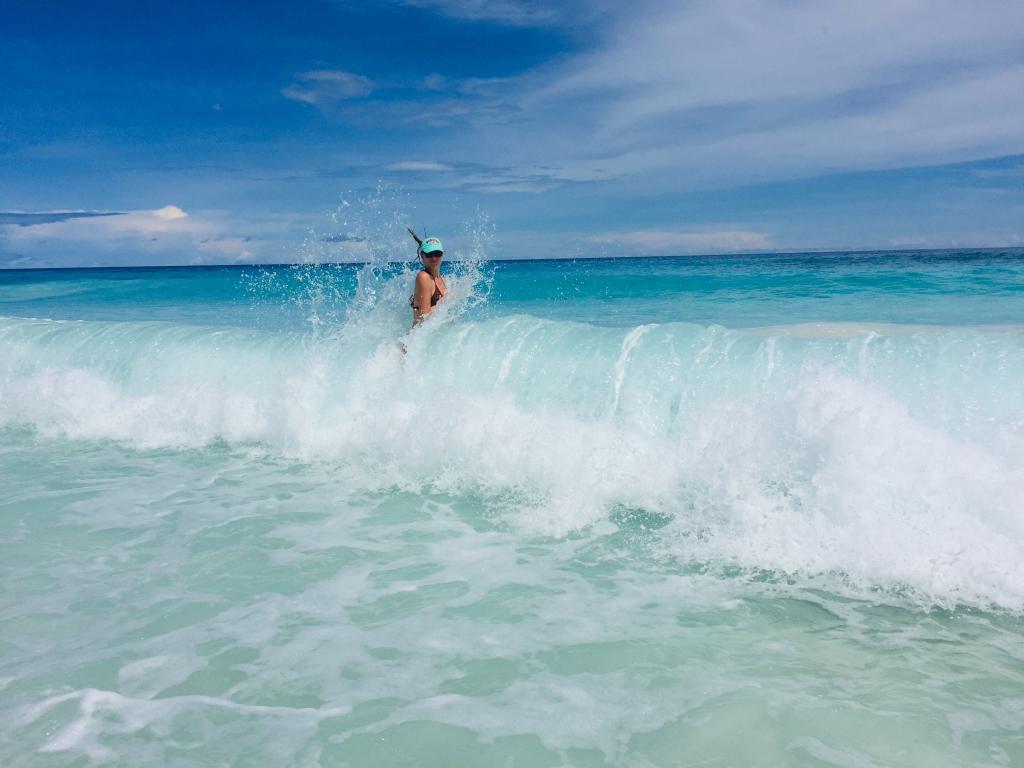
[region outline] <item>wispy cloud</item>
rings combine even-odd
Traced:
[[[30,214],[38,220],[30,225],[17,221],[0,222],[0,229],[6,242],[6,247],[20,258],[49,263],[56,258],[64,259],[61,265],[76,262],[79,253],[132,252],[144,263],[147,256],[170,252],[178,255],[179,260],[200,263],[207,261],[249,261],[255,256],[251,238],[226,231],[226,223],[210,216],[192,216],[178,206],[167,205],[160,208],[90,216],[67,216],[65,212],[42,212]]]
[[[63,212],[38,212],[17,214],[18,220],[0,222],[0,224],[11,224],[24,228],[15,236],[27,240],[45,238],[53,236],[104,237],[123,235],[154,235],[164,233],[186,232],[196,234],[206,234],[209,229],[208,224],[194,220],[178,206],[168,205],[158,209],[98,214],[92,213],[78,214]]]
[[[945,236],[932,233],[925,235],[915,235],[891,238],[889,244],[892,248],[909,249],[982,248],[1004,248],[1016,250],[1024,245],[1024,232],[1020,231],[989,232],[979,231],[972,232],[966,231],[956,237]]]
[[[94,211],[58,211],[36,212],[0,211],[0,226],[9,225],[25,227],[65,221],[73,219],[102,217],[123,215],[123,212]]]
[[[590,237],[592,242],[606,246],[614,246],[631,255],[681,255],[685,254],[766,251],[772,248],[771,240],[764,233],[742,230],[689,231],[655,230],[636,230],[636,231],[604,233]]]
[[[296,75],[293,83],[281,91],[286,98],[318,106],[329,106],[345,100],[368,96],[373,90],[373,82],[365,76],[339,70],[312,70]]]
[[[442,163],[434,161],[427,161],[409,160],[391,163],[384,166],[385,170],[393,171],[422,172],[445,172],[453,170],[452,166]]]
[[[345,95],[371,95],[368,79],[342,72],[337,87],[328,79],[296,84],[293,97],[315,103],[330,101],[353,124],[424,129],[437,161],[395,161],[388,171],[442,170],[410,164],[433,162],[454,169],[461,163],[490,164],[497,156],[515,178],[474,185],[477,192],[545,192],[566,181],[620,184],[622,193],[662,194],[852,172],[947,164],[1024,153],[1024,100],[1009,97],[1024,90],[1024,54],[1018,29],[1024,28],[1024,4],[1000,3],[982,12],[956,1],[851,4],[837,0],[798,4],[776,0],[703,0],[682,4],[662,0],[617,7],[600,0],[557,7],[542,3],[477,0],[416,0],[449,16],[478,20],[551,20],[551,14],[577,16],[593,24],[581,48],[514,76],[449,80],[435,71],[412,83],[382,89],[355,104],[325,95],[334,86]],[[546,167],[546,179],[531,178],[537,167]]]
[[[562,16],[557,4],[540,0],[403,0],[405,4],[420,7],[433,9],[451,17],[477,21],[488,21],[519,26],[545,25],[553,23]]]
[[[528,167],[516,170],[508,167],[466,162],[444,162],[433,160],[403,160],[379,165],[359,165],[322,169],[311,174],[294,178],[309,179],[333,178],[342,179],[357,179],[369,175],[378,178],[383,174],[392,174],[401,179],[402,188],[411,191],[430,191],[447,190],[482,194],[523,193],[537,194],[573,181],[553,174],[545,169]]]
[[[428,89],[434,91],[443,90],[448,84],[447,79],[439,73],[434,72],[427,75],[423,80],[423,85]]]
[[[404,123],[431,128],[454,128],[458,130],[522,122],[524,118],[521,108],[511,100],[490,96],[478,97],[472,94],[464,94],[460,97],[438,101],[412,102],[390,105],[394,113],[394,118]]]
[[[464,186],[476,192],[484,194],[512,194],[516,193],[531,194],[539,194],[550,190],[560,185],[561,180],[546,176],[532,176],[524,177],[506,176],[489,180],[471,179],[464,183]]]
[[[1009,96],[1024,91],[1024,53],[1019,30],[1024,28],[1024,4],[989,5],[985,14],[956,1],[851,4],[837,0],[794,4],[772,0],[702,1],[684,4],[659,2],[631,6],[593,38],[592,47],[468,97],[463,107],[477,115],[500,104],[517,119],[514,124],[470,122],[477,139],[462,142],[466,152],[503,147],[505,160],[513,165],[551,164],[561,177],[585,180],[637,178],[652,192],[852,171],[959,162],[1024,152],[1024,101]]]

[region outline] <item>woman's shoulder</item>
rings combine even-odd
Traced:
[[[426,270],[422,270],[417,273],[416,280],[417,285],[432,285],[434,282],[434,280],[430,274]]]

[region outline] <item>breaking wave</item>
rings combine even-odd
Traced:
[[[424,488],[483,497],[513,524],[555,536],[635,512],[652,523],[667,551],[695,562],[806,574],[833,574],[866,587],[909,588],[940,600],[1024,607],[1024,335],[1019,328],[985,329],[815,325],[746,329],[663,323],[620,329],[518,316],[468,321],[454,309],[407,333],[400,318],[370,303],[329,333],[254,331],[161,323],[64,321],[0,318],[0,427],[32,429],[46,437],[117,441],[136,449],[198,449],[217,445],[336,465],[357,489]],[[406,283],[395,279],[382,286],[385,294]]]

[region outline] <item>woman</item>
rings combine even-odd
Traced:
[[[443,247],[441,241],[433,236],[422,240],[410,227],[409,231],[418,244],[418,253],[424,268],[417,274],[410,303],[414,311],[413,318],[413,326],[421,322],[447,293],[447,286],[440,274],[440,269],[443,258]]]

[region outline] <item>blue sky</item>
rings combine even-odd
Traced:
[[[0,266],[271,262],[362,257],[367,233],[398,252],[397,225],[404,220],[444,236],[452,253],[469,249],[474,231],[494,226],[492,255],[499,258],[899,247],[1021,246],[1024,234],[1024,4],[1003,0],[978,4],[940,0],[849,3],[820,0],[613,3],[581,0],[560,4],[503,0],[310,0],[287,3],[8,3],[0,29],[4,90],[0,105]]]

